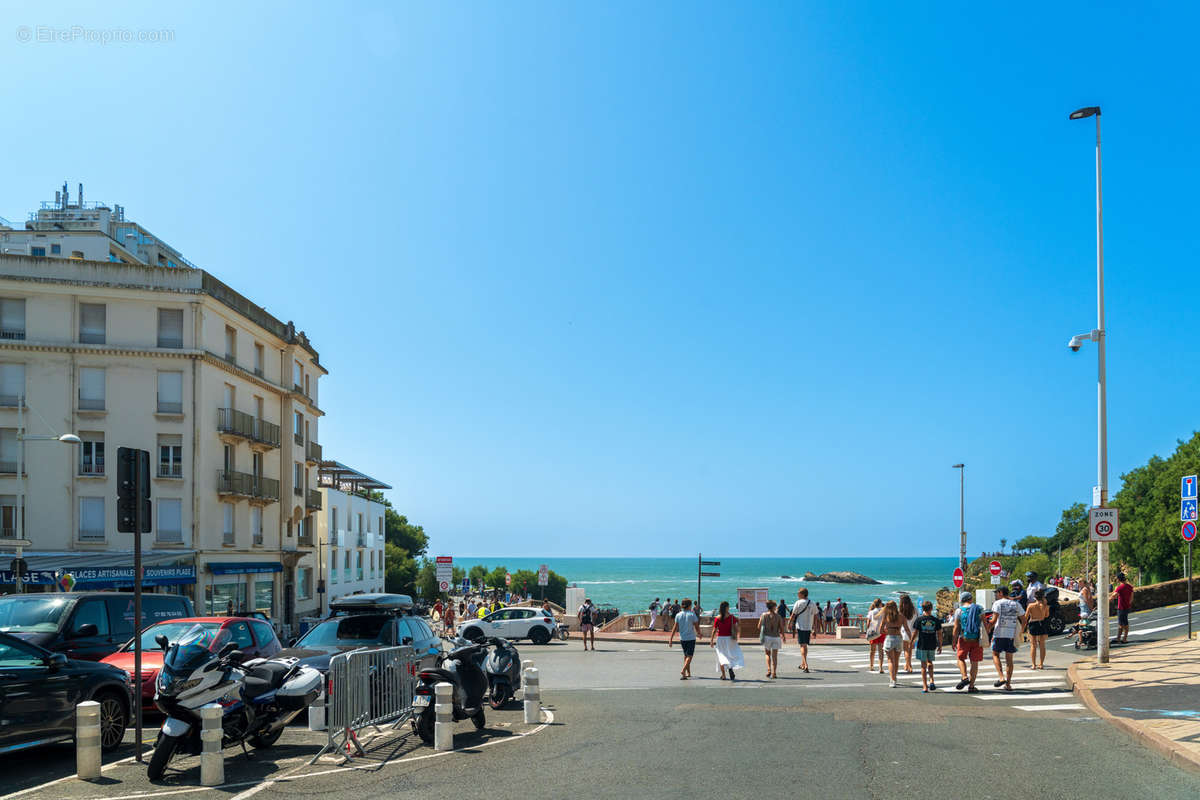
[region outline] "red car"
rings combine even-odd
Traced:
[[[269,658],[281,651],[282,647],[271,625],[261,619],[218,616],[173,619],[149,626],[142,632],[142,660],[141,687],[145,705],[151,706],[164,654],[155,640],[157,636],[165,636],[172,644],[195,626],[219,632],[213,637],[212,652],[218,651],[229,641],[235,642],[248,658]],[[119,650],[100,661],[120,668],[132,677],[134,668],[134,643],[132,639]]]

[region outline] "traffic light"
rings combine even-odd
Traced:
[[[141,505],[141,533],[151,532],[150,479],[150,455],[148,451],[124,447],[119,447],[118,452],[118,474],[117,531],[124,533],[134,533],[137,526],[137,515],[139,501]]]

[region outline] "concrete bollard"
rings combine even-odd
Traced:
[[[436,751],[453,751],[453,686],[447,682],[440,682],[435,685],[435,717],[434,746]]]
[[[222,747],[222,723],[223,709],[219,704],[210,703],[198,709],[202,723],[201,736],[201,786],[216,786],[224,783],[224,765]]]
[[[76,705],[76,732],[75,736],[77,769],[77,777],[86,780],[99,778],[101,773],[101,746],[100,703],[93,701],[84,701]]]
[[[326,731],[326,696],[323,691],[308,709],[308,730],[314,732],[321,732]]]
[[[539,674],[537,667],[530,667],[525,670],[523,677],[524,693],[524,723],[529,724],[536,724],[541,722],[541,716]]]

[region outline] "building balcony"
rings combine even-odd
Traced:
[[[228,495],[246,498],[264,503],[275,502],[279,500],[279,480],[236,471],[218,470],[217,475],[217,491],[219,495]]]
[[[183,475],[183,467],[181,463],[158,462],[156,476],[159,478],[182,479]]]
[[[296,445],[302,447],[304,446],[304,434],[296,431],[293,435],[293,440]]]
[[[306,461],[310,463],[319,463],[322,459],[322,448],[320,444],[310,440],[307,444],[306,451]]]
[[[298,546],[311,548],[315,546],[313,534],[309,533],[301,533],[297,538]]]
[[[310,490],[312,489],[306,491],[305,506],[307,510],[320,510],[322,507],[322,498],[319,490]]]
[[[98,463],[80,463],[78,469],[78,475],[81,477],[101,477],[105,475],[105,466],[103,462]]]
[[[280,431],[279,426],[235,409],[218,408],[217,423],[218,433],[224,437],[236,437],[249,441],[252,447],[277,448],[280,444]]]

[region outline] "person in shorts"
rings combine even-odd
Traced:
[[[921,675],[924,694],[936,690],[934,674],[934,661],[935,653],[940,654],[942,649],[941,640],[942,621],[932,614],[934,604],[926,599],[921,606],[923,614],[917,617],[913,624],[913,631],[915,638],[914,653],[921,667]]]
[[[760,616],[760,637],[765,654],[768,678],[777,678],[778,658],[779,652],[782,646],[782,635],[784,624],[782,619],[776,611],[777,606],[774,601],[767,600],[767,612]]]
[[[955,688],[961,691],[965,688],[971,693],[979,692],[975,685],[979,666],[983,656],[980,640],[982,628],[982,607],[973,602],[973,595],[969,592],[963,592],[960,598],[961,604],[955,613],[953,631],[956,653],[961,679]]]
[[[1132,608],[1133,588],[1127,581],[1125,573],[1117,573],[1118,586],[1112,593],[1111,597],[1116,599],[1117,603],[1118,623],[1118,632],[1112,643],[1124,644],[1128,642],[1129,628],[1129,614]]]
[[[813,624],[814,615],[816,611],[815,605],[808,598],[808,588],[800,588],[797,593],[798,600],[792,606],[790,620],[795,632],[797,644],[801,646],[801,663],[799,668],[805,672],[810,672],[807,660],[808,650]]]
[[[992,606],[993,623],[991,647],[994,666],[998,677],[993,686],[998,688],[1003,687],[1005,691],[1012,691],[1011,680],[1014,664],[1014,655],[1017,651],[1015,643],[1018,632],[1027,625],[1027,617],[1020,603],[1010,598],[1008,588],[1000,585],[996,590],[997,598]],[[1002,654],[1004,658],[1004,669],[1001,660]]]
[[[673,646],[674,637],[678,633],[684,657],[680,680],[688,680],[691,676],[691,665],[694,654],[699,625],[699,617],[692,611],[690,598],[684,598],[680,604],[681,610],[675,615],[674,624],[669,637],[668,646]]]
[[[588,647],[589,637],[591,642],[591,650],[595,651],[595,640],[594,636],[597,617],[597,610],[589,598],[585,598],[584,604],[580,608],[578,612],[579,623],[585,651],[589,649]]]

